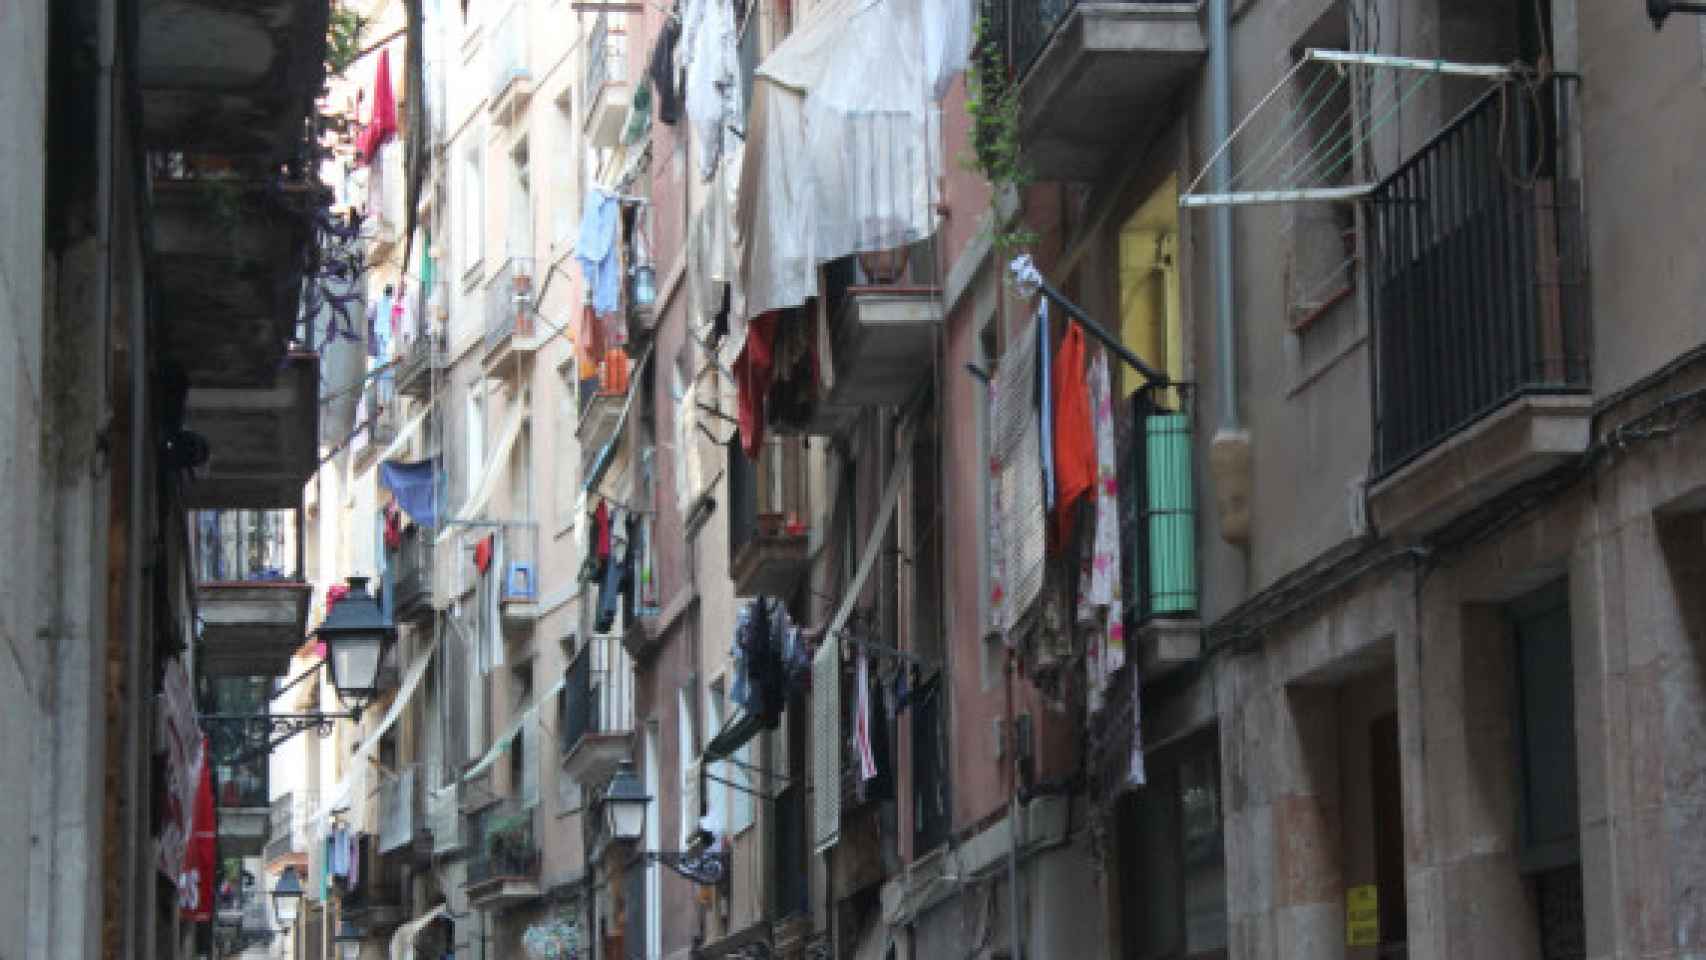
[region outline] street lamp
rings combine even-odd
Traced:
[[[1706,3],[1692,2],[1682,2],[1682,0],[1647,0],[1647,8],[1648,14],[1653,23],[1655,30],[1662,28],[1665,21],[1672,13],[1683,13],[1699,15],[1706,14]]]
[[[629,763],[624,762],[619,766],[608,787],[603,802],[608,834],[613,839],[623,841],[638,841],[643,832],[646,807],[652,798],[646,794],[643,786]]]
[[[285,868],[274,888],[272,894],[275,918],[281,930],[288,930],[295,925],[301,900],[303,895],[303,890],[295,866]]]
[[[362,941],[365,935],[363,931],[350,921],[346,919],[341,921],[333,938],[339,949],[341,960],[358,960]]]
[[[386,620],[378,601],[366,591],[366,577],[349,577],[349,592],[334,605],[314,634],[327,644],[327,661],[331,681],[340,699],[358,715],[379,693],[379,673],[384,654],[395,636],[395,625]]]

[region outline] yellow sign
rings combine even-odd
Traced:
[[[1373,884],[1350,887],[1347,892],[1346,927],[1346,944],[1351,947],[1371,947],[1379,945],[1379,923],[1377,889]]]

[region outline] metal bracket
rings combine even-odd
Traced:
[[[636,864],[642,861],[646,864],[659,863],[699,886],[716,887],[724,885],[729,878],[729,856],[726,852],[710,851],[644,851],[637,854],[629,864]]]
[[[207,733],[214,756],[234,764],[271,752],[297,734],[313,730],[320,737],[331,737],[338,720],[360,720],[361,710],[351,710],[343,713],[227,714],[202,714],[197,717],[198,723]]]

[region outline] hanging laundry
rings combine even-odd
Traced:
[[[1069,323],[1060,350],[1053,363],[1054,410],[1053,447],[1057,488],[1056,511],[1060,543],[1063,549],[1070,538],[1079,498],[1092,491],[1097,475],[1097,451],[1085,374],[1085,341],[1078,323]]]
[[[772,382],[775,361],[774,344],[778,324],[782,315],[781,311],[772,311],[753,318],[748,327],[746,343],[732,370],[737,386],[737,416],[742,448],[749,459],[756,460],[762,447],[766,421],[766,399]]]
[[[440,460],[436,456],[418,462],[382,461],[379,468],[380,485],[391,492],[396,504],[420,527],[436,528],[438,524],[437,506],[444,501],[441,486],[445,478],[440,469]]]
[[[1001,596],[995,624],[1012,645],[1021,618],[1031,610],[1043,587],[1047,532],[1043,501],[1043,455],[1036,402],[1039,332],[1047,313],[1041,309],[1029,326],[1014,342],[1001,362],[992,389],[992,467],[995,477],[997,511],[991,525],[998,525],[1001,553],[999,577],[993,590]]]
[[[1042,298],[1039,303],[1036,337],[1038,341],[1038,368],[1040,379],[1038,401],[1041,411],[1039,422],[1041,433],[1040,441],[1043,479],[1043,502],[1045,509],[1053,509],[1056,503],[1056,479],[1054,459],[1053,432],[1054,426],[1051,348],[1052,344],[1052,328],[1048,313],[1048,301]]]
[[[575,254],[582,267],[585,283],[592,296],[591,305],[595,313],[602,316],[616,313],[620,297],[620,258],[617,239],[620,203],[617,196],[601,188],[596,188],[583,200],[583,215]]]
[[[877,775],[877,769],[871,739],[870,678],[868,657],[861,646],[856,659],[856,703],[855,734],[860,766],[860,781],[869,781]]]
[[[682,44],[686,77],[684,105],[699,150],[698,163],[701,178],[708,180],[712,178],[724,153],[726,127],[743,119],[737,30],[732,4],[718,0],[688,0],[683,16]]]
[[[610,514],[608,504],[601,499],[594,511],[594,537],[596,557],[601,564],[610,559],[611,549]]]
[[[665,20],[648,62],[648,75],[656,92],[657,104],[657,118],[662,123],[674,126],[680,118],[681,103],[674,63],[676,47],[681,35],[681,27],[674,17]]]
[[[395,502],[390,502],[384,507],[382,513],[384,526],[383,533],[383,541],[387,550],[394,551],[400,549],[402,542],[402,512]]]
[[[495,536],[490,534],[477,542],[474,553],[474,563],[479,573],[483,575],[489,571],[494,556]]]
[[[358,137],[358,156],[361,163],[371,163],[376,157],[380,147],[398,134],[398,121],[394,94],[390,76],[388,49],[381,48],[377,65],[372,98],[372,108],[369,121]]]
[[[587,304],[583,309],[576,335],[576,353],[579,363],[579,379],[584,383],[597,381],[600,360],[606,350],[602,327],[591,304]]]

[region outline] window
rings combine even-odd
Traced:
[[[477,280],[483,254],[484,214],[482,201],[484,189],[481,158],[484,138],[476,131],[469,134],[475,142],[463,150],[461,211],[462,267],[465,284]]]
[[[539,795],[538,780],[538,724],[536,718],[524,722],[510,749],[510,780],[512,789],[525,805],[530,806],[537,803]],[[533,697],[532,665],[530,660],[511,670],[511,711],[518,712],[531,706]]]
[[[473,497],[478,486],[483,472],[485,451],[484,447],[485,401],[482,383],[477,380],[470,383],[467,396],[466,423],[467,453],[466,490],[465,497]]]
[[[555,182],[552,213],[553,223],[553,244],[559,252],[567,250],[573,243],[574,236],[576,201],[579,195],[580,152],[576,147],[572,99],[572,92],[566,88],[556,102],[553,114],[555,147],[551,173]]]
[[[721,764],[731,785],[728,789],[730,796],[729,830],[731,834],[739,834],[753,826],[755,822],[756,805],[755,800],[756,780],[754,776],[755,762],[754,745],[757,741],[757,737],[750,739],[735,752],[733,761]]]
[[[728,770],[733,765],[725,761],[713,763],[706,773],[716,779],[707,783],[706,796],[707,813],[724,834],[730,833],[730,790],[726,781],[731,780]],[[713,738],[723,729],[725,700],[723,680],[711,682],[707,689],[706,738]]]
[[[1176,178],[1170,178],[1153,192],[1121,226],[1118,236],[1118,291],[1121,320],[1121,334],[1124,344],[1155,369],[1175,380],[1184,380],[1184,352],[1180,290],[1177,261],[1178,207]],[[1142,379],[1118,363],[1113,369],[1124,385],[1121,395],[1128,396],[1142,385]],[[1164,406],[1176,409],[1177,398],[1169,393],[1155,399]]]
[[[1217,745],[1214,734],[1206,734],[1150,758],[1148,788],[1121,801],[1121,894],[1125,907],[1125,956],[1147,960],[1224,960],[1228,946],[1226,888]]]
[[[510,208],[508,220],[508,257],[532,257],[534,252],[533,209],[531,193],[531,174],[527,141],[523,140],[511,154]]]
[[[1359,313],[1353,296],[1357,261],[1355,210],[1353,203],[1313,202],[1292,205],[1289,210],[1291,245],[1289,288],[1290,328],[1297,336],[1301,378],[1309,378],[1353,345],[1359,332]],[[1321,75],[1307,70],[1299,72],[1294,92],[1300,109],[1307,111],[1302,122],[1302,136],[1297,137],[1284,163],[1298,182],[1314,187],[1347,186],[1360,179],[1354,143],[1362,136],[1357,125],[1369,122],[1353,113],[1351,75],[1344,75],[1322,90]],[[1292,52],[1299,58],[1307,48],[1351,49],[1350,25],[1343,7],[1335,5],[1304,33]]]
[[[560,535],[568,531],[575,522],[575,508],[579,484],[578,446],[573,439],[573,428],[577,421],[577,361],[571,356],[556,367],[556,415],[559,428],[552,433],[554,448],[554,473],[553,480],[556,532]]]
[[[1585,956],[1575,730],[1574,680],[1567,587],[1562,580],[1511,605],[1507,612],[1514,638],[1518,792],[1517,829],[1519,867],[1530,883],[1537,910],[1541,956],[1546,960]]]
[[[678,689],[677,715],[678,723],[678,773],[681,784],[679,810],[680,841],[682,849],[686,849],[692,836],[699,826],[699,785],[691,775],[699,754],[699,747],[694,730],[694,718],[696,694],[692,683]]]

